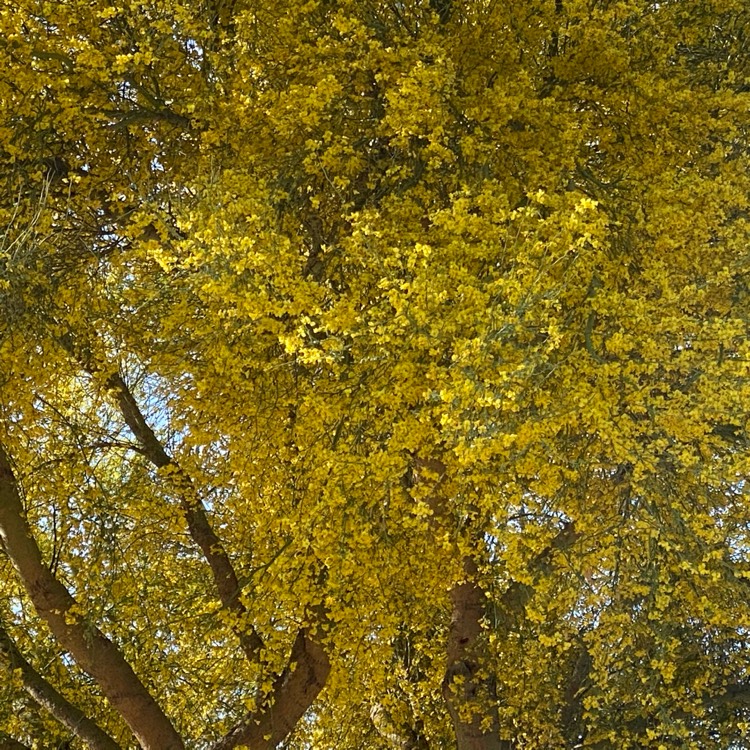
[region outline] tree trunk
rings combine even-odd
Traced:
[[[458,750],[506,750],[510,746],[499,739],[499,725],[492,677],[482,674],[479,658],[480,639],[484,612],[484,593],[476,580],[477,568],[475,561],[468,557],[463,560],[466,580],[454,586],[450,593],[452,615],[447,647],[447,664],[443,687],[443,696],[452,720]]]

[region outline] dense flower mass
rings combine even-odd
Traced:
[[[750,402],[750,10],[745,0],[201,0],[13,0],[0,13],[0,747],[127,749],[496,750],[750,748],[750,530],[748,406]]]

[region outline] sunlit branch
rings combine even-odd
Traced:
[[[156,468],[168,470],[170,480],[178,492],[191,536],[210,565],[220,599],[225,608],[237,615],[240,622],[247,623],[247,609],[240,598],[241,586],[228,554],[210,524],[202,501],[191,478],[177,463],[154,433],[131,391],[119,373],[107,376],[106,385],[116,399],[124,420],[136,438],[145,456]],[[288,735],[325,685],[330,669],[329,659],[321,643],[306,630],[302,628],[297,634],[287,666],[275,679],[271,691],[265,696],[259,709],[252,713],[221,740],[214,750],[228,750],[240,744],[247,744],[253,747],[273,747]],[[245,654],[251,660],[257,660],[263,647],[263,642],[252,625],[235,628]]]
[[[251,747],[255,750],[272,750],[291,732],[325,685],[330,671],[330,662],[325,650],[316,639],[311,637],[305,629],[299,631],[293,646],[288,666],[276,679],[268,699],[259,711],[251,713],[237,725],[221,740],[213,745],[211,750],[231,750],[240,745]]]
[[[241,588],[239,580],[225,547],[212,528],[203,503],[192,480],[167,451],[152,430],[131,391],[119,373],[114,373],[107,376],[105,384],[112,394],[126,423],[137,440],[139,451],[158,469],[167,470],[171,484],[176,489],[191,537],[201,551],[211,570],[215,586],[223,606],[237,616],[238,622],[246,622],[247,609],[240,598]],[[252,662],[256,662],[263,647],[263,641],[253,627],[245,625],[234,628],[246,657]],[[90,359],[81,352],[71,337],[66,337],[61,343],[82,365],[92,375],[98,374],[98,369]]]
[[[5,550],[38,614],[43,618],[58,641],[96,682],[115,709],[121,714],[145,750],[184,750],[183,742],[164,713],[136,675],[116,645],[103,634],[93,623],[88,622],[80,605],[43,563],[40,551],[26,522],[20,493],[10,460],[4,448],[0,445],[0,536]]]
[[[120,750],[120,746],[94,722],[56,690],[48,681],[43,678],[21,654],[13,640],[4,628],[0,625],[0,653],[7,665],[8,669],[18,672],[24,689],[36,704],[47,711],[56,719],[85,743],[92,750]],[[0,740],[0,749],[4,746]]]
[[[225,608],[234,613],[241,622],[246,620],[247,609],[240,598],[241,586],[229,556],[222,542],[212,528],[203,503],[190,476],[186,473],[166,450],[149,425],[132,393],[120,375],[116,373],[107,378],[107,385],[114,395],[124,419],[135,436],[145,456],[158,469],[168,469],[170,482],[177,490],[191,537],[198,546],[211,569],[220,600]],[[250,661],[255,661],[263,647],[263,641],[252,626],[236,626],[236,631],[245,654]]]

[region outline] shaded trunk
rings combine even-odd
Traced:
[[[451,622],[447,646],[447,665],[443,685],[443,696],[453,724],[458,750],[508,750],[509,745],[499,739],[499,726],[493,679],[491,675],[483,674],[481,667],[481,644],[482,624],[485,608],[485,595],[476,580],[477,566],[471,558],[465,558],[463,567],[467,579],[451,588],[450,595],[452,610]]]
[[[468,556],[463,558],[464,581],[453,585],[449,593],[451,608],[451,620],[446,649],[446,670],[442,685],[442,694],[452,722],[458,750],[509,750],[510,746],[499,738],[499,723],[493,675],[482,671],[482,625],[485,614],[486,597],[478,582],[478,568],[475,560]],[[410,482],[414,484],[426,481],[433,483],[433,490],[426,500],[433,513],[432,523],[439,528],[451,523],[449,503],[442,490],[446,475],[446,465],[439,459],[414,457]]]

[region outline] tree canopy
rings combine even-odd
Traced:
[[[144,0],[13,0],[0,11],[0,748],[384,750],[538,750],[566,748],[749,748],[750,741],[749,260],[750,9],[744,0]]]

